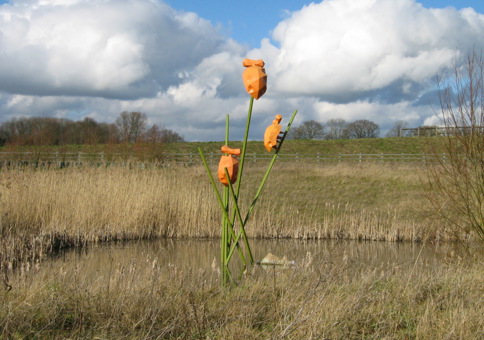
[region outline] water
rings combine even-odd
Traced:
[[[338,241],[321,240],[317,241],[285,240],[251,240],[251,245],[255,261],[260,261],[268,252],[280,257],[286,256],[288,260],[295,261],[295,267],[306,265],[310,262],[314,265],[325,263],[330,263],[347,267],[351,265],[352,271],[371,270],[433,270],[453,259],[463,256],[468,252],[469,248],[457,243],[425,244],[378,242]],[[219,240],[184,240],[162,239],[153,241],[144,241],[110,244],[89,247],[78,250],[69,250],[42,264],[39,270],[53,269],[74,266],[86,276],[95,276],[101,273],[105,273],[113,268],[122,267],[150,268],[155,265],[163,267],[174,267],[183,272],[218,272]],[[470,248],[482,252],[482,244]],[[234,258],[238,257],[235,251]]]

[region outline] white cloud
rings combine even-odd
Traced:
[[[430,105],[435,96],[432,78],[443,68],[473,47],[481,48],[484,31],[484,16],[470,9],[426,9],[414,0],[331,0],[311,4],[290,14],[274,28],[272,39],[263,39],[259,48],[248,51],[238,43],[221,35],[215,27],[194,13],[180,12],[157,0],[15,0],[13,4],[0,6],[0,92],[0,122],[16,116],[45,115],[78,119],[88,116],[100,121],[113,122],[121,111],[141,111],[147,114],[151,122],[176,130],[188,140],[223,140],[225,113],[231,113],[231,139],[242,138],[249,96],[244,91],[241,79],[243,57],[264,58],[268,75],[268,91],[254,106],[251,139],[260,139],[265,128],[278,112],[287,119],[295,108],[299,110],[296,125],[311,118],[323,122],[333,118],[343,118],[347,120],[369,119],[379,123],[383,131],[397,120],[406,120],[411,127],[432,121],[434,112]]]
[[[349,122],[356,120],[365,119],[370,120],[378,124],[384,129],[390,128],[393,122],[400,120],[406,121],[411,126],[415,126],[420,124],[423,118],[429,117],[435,114],[430,106],[416,106],[406,100],[398,103],[388,104],[377,102],[371,102],[367,100],[361,100],[345,104],[337,104],[323,101],[314,103],[314,109],[315,115],[311,118],[319,121],[324,122],[330,119],[341,118]]]
[[[365,98],[370,92],[391,87],[387,100],[398,100],[400,95],[410,88],[409,84],[426,84],[439,71],[453,61],[460,52],[472,47],[481,40],[484,29],[484,16],[469,9],[460,11],[450,8],[429,10],[412,0],[327,0],[317,4],[313,3],[294,13],[287,19],[281,22],[273,31],[274,44],[264,41],[261,47],[251,53],[273,60],[268,66],[268,72],[271,73],[278,91],[291,94],[313,95],[333,100],[352,100]],[[402,85],[395,88],[395,82]]]
[[[178,12],[159,1],[141,0],[43,0],[39,1],[19,1],[0,7],[0,77],[5,80],[0,83],[0,90],[12,93],[48,95],[99,96],[115,98],[134,98],[152,95],[180,81],[176,74],[194,67],[204,58],[220,50],[227,49],[227,43],[211,24],[192,13]]]

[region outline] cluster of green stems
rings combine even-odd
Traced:
[[[239,207],[239,195],[242,182],[247,144],[250,127],[254,98],[251,98],[250,101],[245,131],[239,163],[238,176],[234,187],[231,183],[229,173],[227,168],[224,169],[228,184],[224,187],[223,194],[220,193],[202,150],[198,148],[199,153],[213,188],[222,213],[221,244],[220,262],[221,270],[221,283],[223,287],[237,281],[230,270],[229,265],[235,251],[237,251],[242,264],[240,275],[250,266],[254,265],[254,259],[247,236],[245,228],[260,196],[271,171],[277,159],[285,138],[289,131],[296,115],[297,111],[293,113],[271,160],[252,201],[244,217]],[[225,145],[228,145],[229,139],[229,115],[226,114]],[[237,221],[239,228],[235,228]]]

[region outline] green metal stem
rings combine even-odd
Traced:
[[[235,198],[234,202],[237,202],[239,195],[241,186],[244,167],[245,162],[245,158],[247,146],[248,137],[249,133],[253,108],[254,99],[252,96],[250,99],[248,113],[246,122],[246,126],[245,130],[240,159],[239,166],[238,176],[236,184]],[[235,210],[232,214],[231,222],[234,226],[236,217],[236,213]],[[251,264],[254,262],[251,260]],[[238,243],[238,237],[237,240]]]
[[[297,109],[292,115],[285,130],[284,135],[279,144],[274,155],[273,156],[267,170],[266,171],[259,187],[250,206],[246,216],[242,224],[244,227],[247,223],[251,215],[257,201],[262,192],[263,189],[269,175],[281,149],[283,143],[287,135],[290,130],[295,117],[297,113]],[[229,251],[228,257],[231,257],[235,248],[232,246]],[[238,242],[240,238],[242,230],[237,236],[234,242]]]
[[[238,180],[237,178],[236,189],[237,199],[239,194],[241,185],[244,166],[245,161],[245,157],[249,132],[251,120],[252,111],[253,107],[254,99],[255,98],[251,97],[249,105],[248,116],[247,115],[246,127],[244,137],[241,154],[239,165]]]
[[[223,214],[221,242],[221,264],[224,269],[221,273],[222,273],[222,282],[225,283],[227,282],[226,271],[228,268],[228,262],[227,258],[228,252],[229,246],[230,248],[228,237],[228,225],[227,214]],[[224,209],[228,214],[229,208],[229,194],[228,189],[226,186],[224,189],[223,198]],[[227,113],[226,117],[225,132],[225,145],[228,145],[229,135],[229,116]]]
[[[234,231],[232,223],[231,223],[227,212],[224,208],[224,204],[223,203],[222,198],[217,188],[215,181],[206,161],[205,157],[201,148],[198,148],[199,153],[203,164],[209,177],[212,187],[214,190],[217,200],[225,218],[227,219],[228,230],[230,231],[230,235],[233,240],[236,240],[237,238]],[[241,250],[239,244],[236,242],[232,245],[237,247],[240,256],[242,261],[243,261],[244,265],[248,265],[244,255]]]
[[[253,257],[250,247],[250,245],[247,238],[245,230],[245,225],[243,222],[242,218],[238,205],[236,196],[231,182],[228,179],[228,185],[229,191],[231,195],[235,212],[240,224],[240,232],[236,239],[233,242],[238,243],[239,235],[242,235],[248,254],[249,259],[251,266],[254,262]],[[230,261],[230,259],[233,253],[233,251],[229,251],[228,255],[227,256],[227,260]],[[227,168],[224,168],[226,178],[229,179],[229,174]]]
[[[284,135],[279,144],[274,155],[273,156],[267,170],[266,171],[259,187],[250,206],[244,221],[244,225],[246,224],[264,187],[268,177],[272,169],[272,168],[276,161],[284,141],[291,128],[294,119],[297,113],[297,110],[295,110],[292,115],[285,130]]]

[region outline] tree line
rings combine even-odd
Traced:
[[[378,124],[368,120],[359,120],[349,123],[343,119],[332,119],[323,124],[314,120],[309,120],[294,128],[290,134],[289,138],[296,139],[307,139],[311,140],[332,139],[368,138],[375,138],[379,136],[380,130]]]
[[[0,146],[7,145],[21,146],[30,145],[59,145],[82,144],[112,144],[145,142],[150,143],[160,143],[181,142],[185,139],[175,131],[154,125],[148,126],[146,114],[139,112],[125,112],[121,113],[114,123],[100,123],[89,117],[77,121],[61,118],[34,117],[26,118],[15,118],[0,124]]]
[[[362,138],[375,138],[379,137],[380,133],[379,125],[369,120],[357,120],[353,122],[348,122],[343,119],[331,119],[324,124],[314,120],[305,121],[300,125],[292,129],[288,138],[294,139],[311,140],[349,139]],[[407,129],[407,122],[400,120],[394,122],[393,126],[385,135],[385,137],[403,137],[402,129]],[[432,136],[435,130],[436,126],[425,126],[420,126],[423,132],[422,132],[421,136]]]

